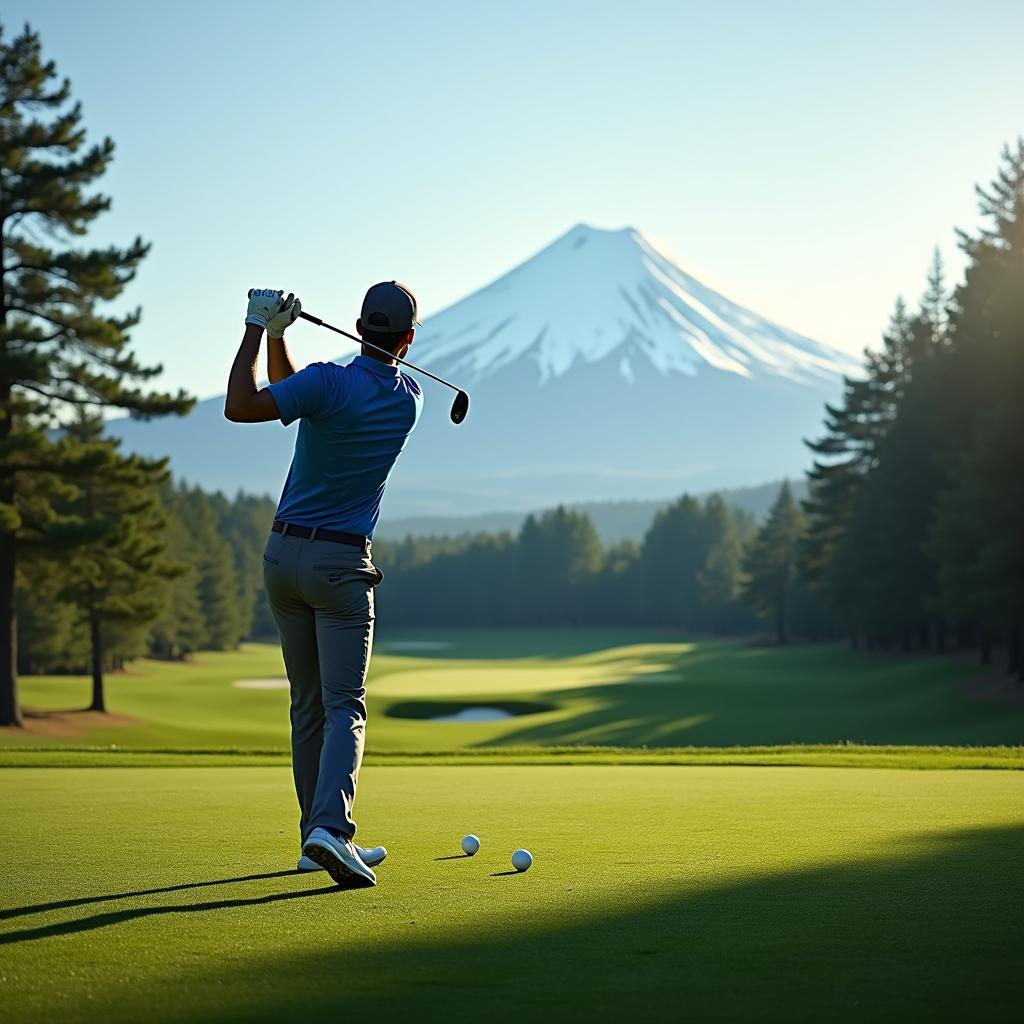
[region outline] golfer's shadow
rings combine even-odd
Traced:
[[[94,930],[138,918],[176,913],[188,913],[268,904],[311,896],[343,891],[333,884],[325,887],[269,894],[257,897],[213,900],[195,904],[150,906],[111,911],[72,921],[21,930],[0,935],[0,946],[31,940]],[[306,874],[295,870],[288,870],[153,888],[149,889],[73,899],[0,910],[0,920],[105,902],[222,885],[238,884]]]

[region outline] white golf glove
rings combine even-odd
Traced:
[[[270,318],[280,311],[283,305],[283,291],[272,289],[250,289],[248,293],[249,301],[245,323],[266,328]]]
[[[291,293],[283,301],[281,309],[268,320],[266,326],[268,337],[277,339],[283,337],[285,329],[293,323],[299,316],[301,312],[301,301]]]

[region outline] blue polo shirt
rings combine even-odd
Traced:
[[[380,505],[389,475],[419,417],[422,407],[422,392],[417,382],[399,371],[398,367],[359,355],[349,364],[315,363],[277,383],[268,385],[285,426],[300,419],[293,459],[277,510],[276,518],[293,524],[312,527],[318,526],[372,537],[379,517]]]

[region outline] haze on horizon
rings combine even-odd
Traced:
[[[976,225],[973,184],[990,179],[1002,144],[1020,134],[1024,70],[1015,53],[1024,27],[1024,7],[1010,2],[865,4],[843,9],[799,2],[782,5],[643,2],[594,8],[581,3],[389,5],[387,11],[313,1],[292,12],[262,1],[136,5],[119,0],[8,0],[2,18],[8,33],[27,21],[41,32],[46,54],[71,81],[93,138],[114,137],[117,161],[101,185],[115,203],[90,240],[148,239],[154,250],[125,299],[145,309],[134,343],[141,360],[165,364],[163,383],[204,397],[220,392],[238,335],[246,287],[269,285],[295,289],[313,311],[340,323],[353,319],[366,284],[394,276],[411,283],[428,317],[528,258],[579,221],[606,228],[636,227],[665,243],[705,283],[795,331],[853,354],[876,343],[897,295],[917,300],[932,247],[939,244],[955,281],[961,269],[952,228]],[[295,357],[302,362],[336,355],[339,347],[312,329],[296,336]]]

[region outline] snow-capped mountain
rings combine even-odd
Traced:
[[[631,227],[611,232],[580,224],[499,279],[430,319],[422,332],[420,350],[429,350],[433,361],[473,382],[498,374],[508,365],[525,360],[537,366],[541,384],[569,372],[577,362],[592,363],[615,357],[619,374],[628,382],[634,381],[634,363],[646,361],[660,372],[694,376],[703,365],[747,378],[762,374],[800,381],[821,380],[852,369],[844,355],[762,318],[700,283],[649,237]]]
[[[819,432],[824,401],[838,398],[842,374],[857,373],[857,364],[844,354],[773,323],[707,287],[646,236],[633,229],[610,231],[579,225],[503,277],[429,318],[418,333],[410,357],[471,392],[469,418],[457,428],[448,420],[451,393],[425,381],[426,406],[421,423],[396,467],[385,501],[384,517],[532,509],[563,501],[669,497],[685,491],[756,483],[799,474],[809,461],[801,439]],[[230,424],[222,418],[222,398],[201,402],[187,419],[143,423],[121,420],[110,425],[130,450],[171,455],[175,474],[207,488],[277,493],[288,467],[295,428]],[[291,330],[315,330],[302,323]]]

